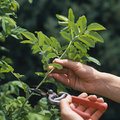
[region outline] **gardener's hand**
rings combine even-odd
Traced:
[[[100,72],[95,69],[94,68],[87,65],[85,65],[79,62],[73,62],[69,60],[63,59],[64,60],[55,59],[53,62],[60,64],[64,67],[62,70],[58,70],[56,69],[48,76],[51,77],[52,77],[56,79],[69,86],[70,86],[75,89],[78,90],[89,93],[93,93],[101,95],[113,100],[120,103],[120,97],[119,93],[120,89],[120,77],[113,75],[108,73]],[[48,67],[51,69],[54,67],[50,66]]]
[[[56,59],[52,62],[56,63],[61,64],[64,68],[60,70],[55,69],[49,76],[50,77],[52,77],[56,79],[73,88],[77,90],[83,91],[84,92],[95,93],[96,87],[98,87],[99,86],[98,81],[97,79],[99,75],[99,71],[98,71],[91,67],[80,63],[81,62],[73,62],[69,60],[64,59],[62,60]],[[51,69],[54,67],[50,66],[48,67]]]
[[[90,119],[94,120],[98,120],[102,115],[104,112],[102,112],[98,110],[97,110],[94,108],[88,107],[87,109],[85,106],[81,105],[79,105],[72,103],[72,99],[70,95],[68,96],[64,99],[63,99],[60,101],[61,115],[62,120],[84,120],[84,118],[83,118],[71,109],[74,107],[83,112],[88,113],[92,116],[91,117]],[[105,103],[104,102],[103,98],[98,98],[94,95],[91,95],[89,96],[85,93],[83,93],[78,96],[79,97],[88,98],[90,100],[96,102],[96,101],[100,103],[103,103],[106,107],[107,110],[107,104]]]

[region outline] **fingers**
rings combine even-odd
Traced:
[[[97,98],[97,96],[95,95],[91,95],[87,98],[90,100],[94,102],[96,102],[96,101],[100,103],[103,103],[104,102],[103,98]],[[90,107],[88,109],[87,108],[85,112],[90,114],[91,115],[95,113],[97,111],[95,110],[97,109]]]
[[[67,85],[71,84],[70,83],[70,82],[67,76],[64,74],[63,74],[52,73],[48,76],[58,80],[63,83]]]
[[[81,111],[86,111],[84,110],[88,107],[82,105],[78,105],[77,109]],[[87,93],[83,93],[81,94],[77,97],[87,98],[88,96],[88,94]]]
[[[93,112],[95,113],[91,116],[92,120],[97,120],[102,116],[104,112],[99,110],[95,111],[97,112]],[[103,103],[107,110],[107,105],[108,107],[107,103]]]
[[[60,64],[65,67],[72,69],[77,69],[75,68],[79,65],[78,64],[82,65],[82,64],[77,62],[73,62],[69,60],[65,59],[59,60],[61,59],[56,59],[52,62]]]

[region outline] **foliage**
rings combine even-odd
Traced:
[[[64,0],[59,1],[55,0],[50,1],[48,0],[34,0],[32,5],[28,5],[28,1],[24,0],[24,1],[19,0],[21,8],[18,12],[18,18],[16,19],[15,9],[12,13],[14,15],[5,16],[11,18],[16,21],[18,25],[26,28],[32,32],[36,30],[38,31],[42,30],[46,34],[49,36],[53,36],[54,35],[57,40],[60,41],[60,46],[67,45],[69,41],[63,39],[59,33],[59,29],[60,29],[57,25],[57,20],[56,22],[55,14],[57,13],[65,15],[67,14],[67,10],[70,6],[74,11],[75,15],[77,18],[82,15],[85,14],[88,19],[88,24],[93,21],[97,21],[107,27],[108,31],[101,33],[105,40],[105,43],[101,47],[99,43],[93,51],[92,47],[89,52],[93,56],[94,56],[100,60],[102,64],[102,67],[98,67],[103,71],[111,72],[119,75],[120,66],[119,68],[119,57],[120,59],[119,50],[119,23],[119,13],[120,5],[119,1],[109,0],[111,1],[100,1],[102,0],[94,1],[87,0],[85,1],[76,0],[74,1],[70,0],[62,1]],[[37,78],[35,75],[35,78],[32,72],[42,70],[42,66],[40,62],[42,55],[37,53],[38,56],[31,55],[28,45],[21,45],[13,38],[15,35],[15,38],[19,38],[21,30],[17,31],[11,35],[12,31],[16,26],[10,27],[10,34],[6,32],[4,33],[2,25],[2,21],[1,18],[0,27],[0,35],[2,38],[0,41],[6,41],[6,43],[0,42],[0,55],[4,55],[1,60],[0,64],[4,64],[3,60],[8,63],[13,65],[17,71],[17,73],[22,71],[22,73],[26,74],[25,77],[19,78],[24,80],[28,83],[33,84],[37,81],[37,83],[44,77],[44,74],[40,72],[35,72],[39,75],[43,75],[42,77]],[[26,113],[26,111],[29,110],[29,114],[22,114],[26,119],[38,119],[42,118],[41,113],[39,114],[41,110],[40,105],[40,100],[33,111],[33,108],[30,104],[26,103],[27,104],[23,107],[27,110],[22,110]],[[109,101],[111,106],[108,112],[106,112],[105,120],[119,119],[119,114],[117,114],[119,110],[118,105]],[[8,73],[0,73],[0,79],[2,83],[15,80],[15,77],[11,77]],[[14,96],[11,92],[8,97],[13,103],[19,99],[22,101],[22,99],[16,97],[24,97],[20,95],[20,93]],[[6,120],[4,119],[10,120],[11,116],[8,118],[5,114],[2,107],[1,109],[0,114],[0,119]],[[2,3],[9,2],[17,2],[14,0],[1,0],[0,5],[0,13],[4,5]],[[10,82],[12,90],[15,87],[14,91],[17,91],[16,88],[24,89],[19,86],[11,85],[14,83]],[[7,90],[6,84],[0,86],[6,88],[3,90],[0,89],[4,95],[5,89]],[[58,86],[60,91],[64,88],[60,83]],[[58,84],[54,80],[52,81],[47,79],[46,82],[52,82]],[[7,13],[12,8],[9,3],[9,9],[7,9]],[[14,60],[13,63],[9,57],[9,55]],[[26,93],[26,97],[28,97],[29,93],[30,92]],[[50,108],[43,108],[46,110],[50,110]],[[49,64],[50,63],[53,58],[50,58]],[[1,101],[0,106],[4,104]],[[50,114],[54,112],[51,110]],[[4,96],[7,98],[6,93]],[[33,44],[29,45],[33,47]],[[18,81],[14,81],[17,82],[21,85]],[[48,114],[49,111],[47,111],[47,116]],[[13,37],[8,37],[12,35]],[[94,59],[90,57],[89,59]],[[10,21],[5,20],[8,22]],[[15,28],[21,28],[17,27]],[[7,55],[7,57],[4,56]],[[11,108],[14,109],[14,107]],[[1,17],[1,12],[0,15]],[[114,13],[114,18],[113,16]],[[19,109],[19,104],[18,107]],[[57,117],[57,112],[56,115]]]
[[[14,0],[11,1],[7,0],[5,1],[1,1],[0,6],[1,4],[1,15],[0,17],[2,30],[0,34],[1,34],[1,41],[4,42],[6,38],[10,35],[15,38],[18,39],[22,39],[21,33],[22,34],[29,40],[24,40],[20,42],[23,43],[27,43],[31,44],[33,54],[39,53],[42,57],[42,60],[44,71],[48,65],[51,65],[58,69],[63,69],[61,68],[63,67],[58,64],[50,63],[51,59],[57,58],[61,59],[62,58],[66,58],[71,59],[75,61],[80,61],[84,63],[88,61],[92,61],[98,64],[99,64],[99,62],[88,55],[86,51],[90,49],[90,47],[94,47],[96,42],[103,42],[103,40],[101,36],[96,32],[94,31],[101,30],[105,30],[105,28],[101,25],[97,23],[93,23],[87,26],[87,20],[85,16],[79,17],[79,19],[75,23],[75,18],[72,9],[69,9],[68,18],[64,16],[60,15],[56,15],[59,20],[59,24],[60,24],[66,27],[62,29],[60,33],[64,39],[68,41],[68,42],[65,46],[61,46],[59,42],[55,37],[51,37],[49,38],[44,34],[40,31],[41,32],[36,32],[37,36],[37,37],[32,33],[24,29],[17,26],[15,21],[10,17],[16,17],[15,13],[19,7],[19,3]],[[0,96],[1,101],[0,105],[1,111],[1,119],[6,120],[4,119],[11,120],[16,119],[20,120],[20,119],[24,120],[29,119],[59,119],[59,110],[55,107],[57,106],[51,106],[47,103],[46,98],[42,98],[38,104],[32,108],[30,104],[28,102],[29,98],[34,94],[32,91],[32,94],[28,85],[21,81],[21,78],[24,76],[17,73],[15,73],[13,67],[7,63],[6,58],[4,60],[2,56],[2,58],[0,62],[0,77],[1,79],[5,79],[6,72],[7,73],[11,73],[18,80],[12,80],[12,81],[0,86],[1,91]],[[44,75],[44,74],[40,72],[35,72],[40,75],[42,75],[41,74],[45,76],[42,81],[43,82],[40,82],[36,88],[37,90],[41,85],[42,83],[46,81],[47,76],[53,71],[51,69],[51,71],[46,74],[48,75]],[[23,89],[25,96],[20,96],[20,89]],[[76,53],[75,57],[73,53],[74,52]],[[60,85],[57,87],[61,89]],[[3,46],[4,50],[6,49]],[[28,1],[31,2],[33,1]]]

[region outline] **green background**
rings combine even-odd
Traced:
[[[84,15],[86,16],[88,20],[88,24],[92,22],[97,22],[101,24],[107,28],[107,31],[100,32],[103,37],[105,41],[104,44],[97,44],[95,48],[89,51],[90,55],[96,58],[100,61],[102,65],[98,66],[94,64],[89,64],[98,70],[114,74],[120,76],[120,32],[119,34],[120,28],[120,1],[118,0],[33,0],[33,4],[29,4],[27,0],[22,0],[24,1],[19,0],[20,6],[20,8],[17,13],[18,17],[16,20],[18,25],[32,32],[37,31],[41,31],[48,36],[54,36],[60,40],[62,45],[64,43],[60,36],[59,32],[60,28],[57,22],[56,14],[61,14],[66,16],[69,8],[72,8],[76,17],[76,19],[80,16]],[[1,52],[0,55],[4,55],[11,58],[13,61],[13,66],[17,72],[27,75],[25,79],[26,81],[29,85],[35,85],[39,83],[40,79],[35,75],[34,74],[35,71],[39,71],[42,70],[42,64],[39,56],[32,55],[32,53],[29,45],[24,45],[19,43],[20,41],[15,39],[11,37],[8,37],[5,43],[0,43],[0,45],[4,45],[5,47],[9,49],[9,52]],[[105,101],[107,101],[109,106],[106,112],[101,119],[106,120],[116,120],[120,119],[120,113],[119,115],[120,108],[120,104],[114,102],[105,98]],[[8,78],[7,80],[11,79],[12,78]],[[8,81],[4,81],[2,82],[6,82]]]

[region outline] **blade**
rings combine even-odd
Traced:
[[[47,92],[44,92],[44,91],[40,89],[30,88],[32,92],[35,92],[43,96],[47,96]]]

